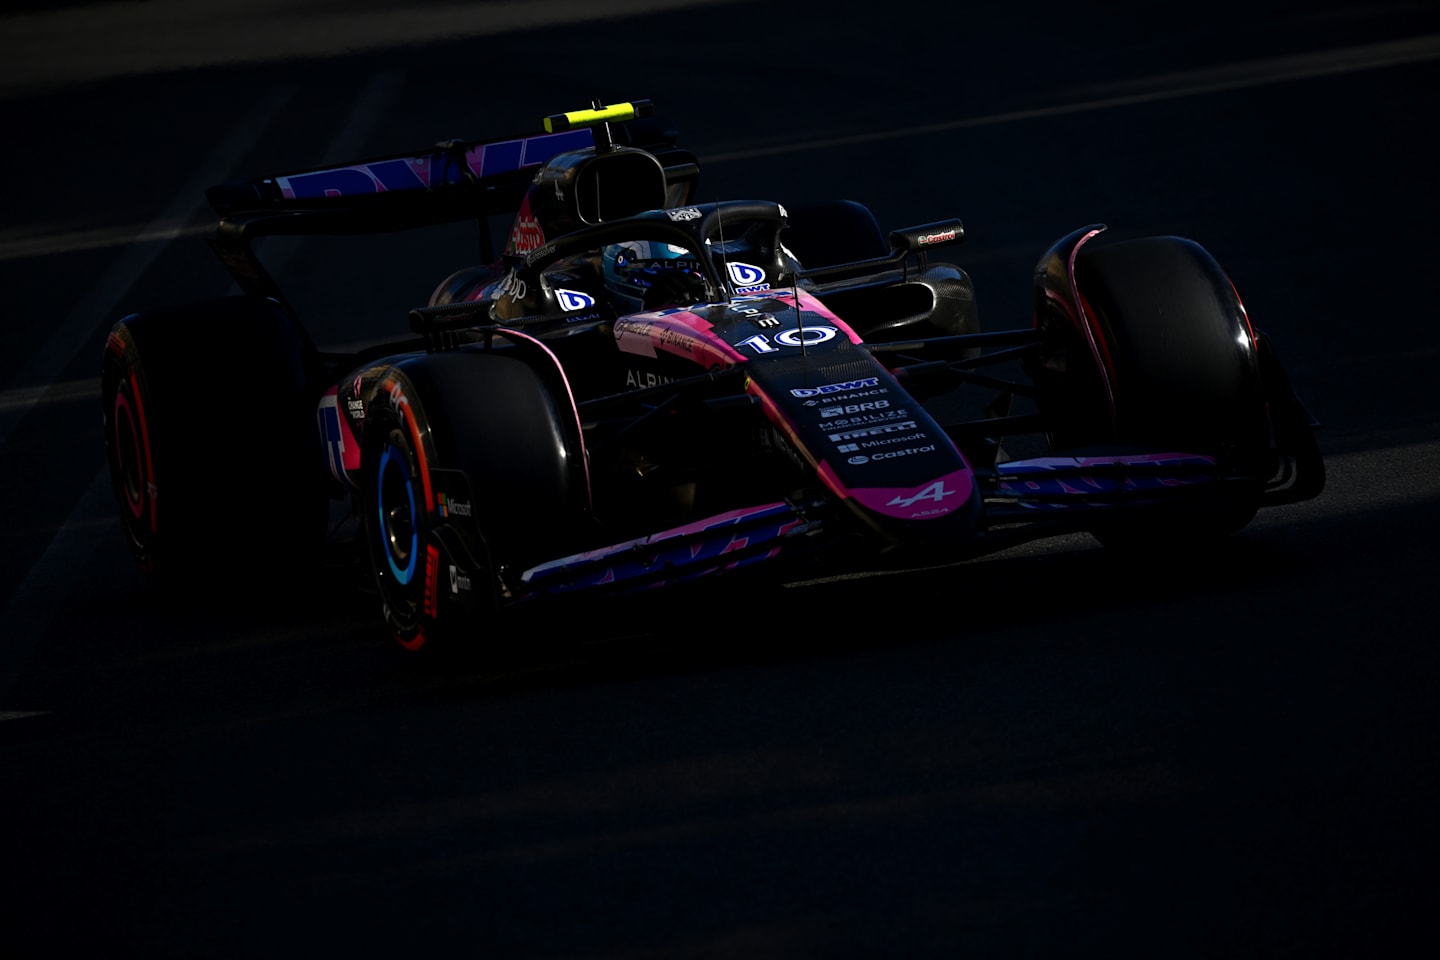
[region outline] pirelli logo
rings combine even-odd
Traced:
[[[872,437],[885,434],[912,432],[917,430],[917,422],[910,420],[841,431],[827,435],[830,442],[839,442]]]

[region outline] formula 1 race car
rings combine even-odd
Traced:
[[[207,197],[221,218],[212,243],[243,295],[132,314],[113,326],[102,363],[105,436],[121,524],[142,570],[177,579],[216,555],[215,523],[245,532],[231,569],[274,578],[312,561],[330,538],[336,503],[353,507],[353,539],[393,636],[409,651],[480,646],[501,612],[645,591],[773,563],[858,562],[856,558],[966,559],[1035,538],[1084,531],[1123,547],[1220,535],[1242,528],[1261,507],[1313,498],[1325,483],[1311,418],[1295,395],[1266,335],[1253,328],[1226,273],[1197,242],[1169,236],[1107,242],[1102,225],[1080,227],[1038,257],[1033,321],[1015,329],[981,332],[969,275],[932,255],[963,241],[963,224],[952,218],[886,233],[861,203],[696,202],[699,164],[644,100],[550,116],[541,132],[503,139],[443,142],[425,151],[211,187]],[[257,257],[253,241],[272,235],[370,234],[499,217],[509,224],[502,251],[482,228],[479,258],[442,280],[402,337],[338,353],[320,350]],[[220,423],[201,430],[196,405]]]

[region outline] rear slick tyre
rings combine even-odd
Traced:
[[[234,297],[142,312],[117,322],[108,336],[102,360],[101,397],[106,455],[121,528],[139,568],[162,585],[196,587],[208,592],[309,570],[324,540],[328,497],[321,472],[306,341],[292,318],[271,301]],[[228,431],[245,431],[245,444],[230,443]]]

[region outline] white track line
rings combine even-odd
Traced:
[[[37,258],[45,256],[168,240],[179,237],[200,236],[211,233],[214,228],[212,223],[189,226],[179,223],[167,224],[159,231],[150,233],[153,223],[149,227],[123,226],[83,229],[64,229],[62,225],[33,227],[0,231],[0,261]]]
[[[39,405],[97,399],[99,395],[100,382],[98,377],[68,381],[51,385],[16,389],[0,392],[0,414],[16,411],[23,413]]]

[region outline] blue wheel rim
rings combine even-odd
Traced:
[[[389,444],[382,453],[377,472],[376,498],[379,529],[389,568],[399,585],[408,585],[415,573],[418,548],[418,525],[413,484],[409,472],[404,466],[404,454]],[[408,514],[410,526],[410,541],[407,564],[402,570],[396,562],[396,552],[392,546],[391,525],[388,521],[385,494],[385,484],[386,470],[392,467],[401,470],[408,503]]]

